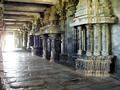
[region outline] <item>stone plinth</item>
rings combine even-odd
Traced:
[[[102,57],[104,56],[98,56],[100,57],[96,56],[97,57],[93,56],[89,56],[89,57],[82,58],[84,57],[82,57],[75,60],[76,68],[78,72],[80,72],[81,75],[88,76],[103,77],[107,77],[111,74],[109,74],[111,61],[112,57],[110,56]]]

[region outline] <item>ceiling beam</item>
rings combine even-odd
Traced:
[[[12,2],[16,2],[29,3],[42,4],[49,4],[53,5],[57,3],[59,1],[57,0],[5,0],[3,1]]]
[[[40,17],[40,13],[36,13],[26,12],[22,12],[10,11],[4,11],[4,14],[15,15],[20,15],[33,16]]]
[[[5,21],[18,22],[25,22],[32,23],[34,21],[32,20],[25,20],[13,19],[4,19],[6,18],[3,19],[5,23]]]
[[[27,23],[14,22],[4,22],[5,26],[6,24],[11,25],[22,25]]]
[[[4,22],[15,23],[29,23],[31,22],[23,21],[10,21],[4,20]]]
[[[7,30],[18,30],[23,26],[21,25],[8,25],[6,24],[4,28],[5,32]]]
[[[4,20],[11,21],[27,21],[32,22],[34,18],[30,16],[26,16],[16,15],[4,15]]]
[[[33,20],[28,20],[30,19],[26,20],[28,19],[23,20],[25,19],[9,19],[11,18],[7,19],[4,18],[4,21],[14,21],[27,22],[33,22]]]
[[[46,6],[41,5],[27,4],[18,4],[20,3],[16,4],[11,4],[13,3],[9,4],[4,4],[5,10],[6,11],[14,11],[27,12],[32,12],[36,13],[43,12],[47,9],[45,8],[49,8]]]

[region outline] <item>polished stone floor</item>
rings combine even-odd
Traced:
[[[71,69],[62,65],[47,61],[48,60],[43,60],[41,57],[35,56],[30,53],[24,52],[5,52],[7,53],[3,53],[3,62],[4,69],[3,71],[5,76],[2,76],[3,80],[4,78],[5,85],[7,88],[7,90],[120,90],[120,81],[116,79],[110,77],[108,78],[91,78],[80,76],[78,73]],[[1,74],[2,72],[2,70],[0,70]],[[1,63],[2,65],[2,62],[0,62]],[[1,66],[0,68],[2,68]]]

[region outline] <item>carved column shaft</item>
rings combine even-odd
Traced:
[[[95,24],[94,27],[94,55],[98,56],[101,55],[102,47],[102,38],[101,25],[99,24]]]
[[[28,37],[27,48],[30,48],[30,32],[28,32],[28,36],[27,39]]]
[[[54,34],[50,35],[51,43],[51,55],[50,60],[51,62],[55,60],[55,40],[56,36],[57,35]]]
[[[86,32],[84,28],[82,31],[82,50],[85,51],[86,51]]]
[[[82,55],[82,26],[80,26],[77,28],[79,31],[79,46],[78,55]]]
[[[94,45],[93,42],[94,44],[93,37],[93,30],[92,26],[88,25],[86,25],[87,31],[87,56],[92,56],[93,54],[93,49]]]
[[[103,47],[102,45],[103,52],[101,53],[105,56],[106,56],[110,54],[110,34],[109,25],[107,24],[103,24],[102,27],[102,34],[103,36],[102,41],[103,45],[102,43]]]
[[[43,43],[43,59],[46,59],[46,37],[44,36],[42,36],[43,41],[42,45]]]
[[[64,35],[66,34],[61,34],[61,54],[64,54],[65,52],[65,36]]]
[[[25,30],[23,33],[23,47],[26,48],[27,46],[27,32]]]

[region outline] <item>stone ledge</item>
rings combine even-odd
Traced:
[[[115,23],[116,18],[114,17],[88,17],[84,16],[86,17],[83,16],[81,17],[75,18],[71,24],[69,25],[72,27],[80,25],[89,24],[91,24],[102,23],[100,24],[105,23]]]

